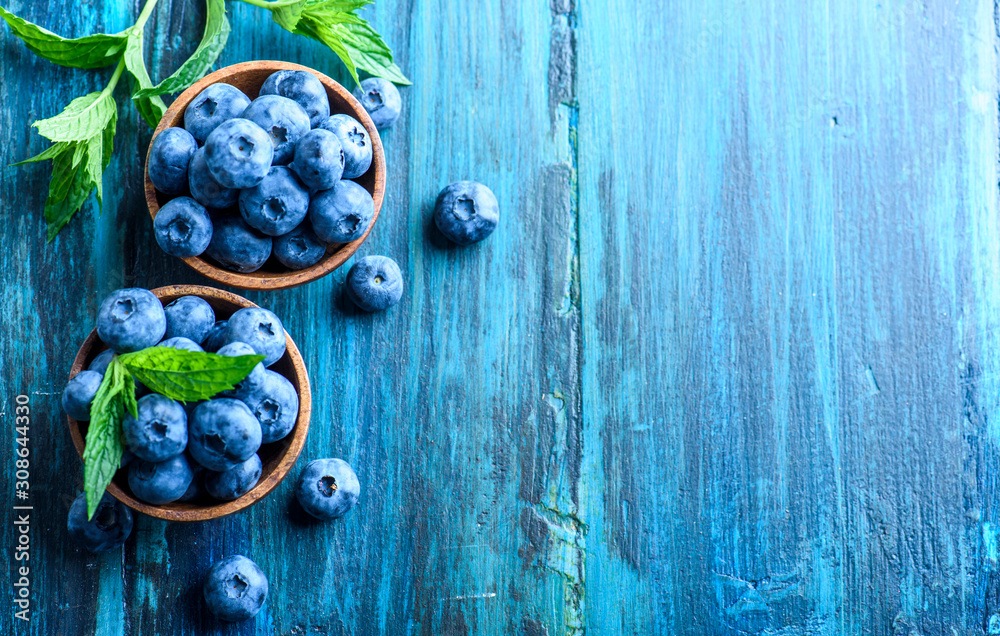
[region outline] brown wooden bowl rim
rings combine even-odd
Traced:
[[[363,235],[354,241],[340,245],[333,253],[328,252],[320,262],[307,268],[273,275],[260,271],[247,274],[231,271],[215,265],[201,257],[180,258],[190,267],[209,279],[228,286],[249,290],[265,291],[286,289],[309,283],[326,275],[343,265],[366,240],[378,219],[384,198],[386,177],[386,165],[383,146],[378,131],[367,112],[349,90],[331,78],[316,70],[299,64],[272,60],[261,60],[239,63],[222,68],[206,76],[182,92],[166,111],[153,133],[147,152],[144,168],[144,192],[150,215],[154,219],[160,208],[156,192],[148,173],[148,163],[153,141],[161,132],[182,115],[184,109],[207,85],[225,81],[247,71],[304,70],[315,74],[327,90],[336,93],[351,105],[353,117],[363,124],[372,140],[373,158],[371,169],[374,173],[374,210],[373,217]]]
[[[264,498],[289,474],[304,447],[311,418],[311,391],[308,376],[302,356],[292,338],[286,331],[286,348],[299,389],[299,410],[289,446],[270,475],[258,482],[252,490],[236,500],[191,509],[175,510],[149,504],[135,498],[112,481],[106,490],[117,500],[137,511],[166,521],[191,522],[217,519],[246,509]],[[259,307],[247,299],[227,291],[200,285],[175,285],[161,287],[150,290],[158,298],[192,295],[230,303],[242,307]],[[94,328],[82,344],[74,359],[70,374],[70,379],[84,369],[84,365],[90,352],[100,340]],[[85,443],[80,422],[67,416],[69,431],[74,445],[82,460]]]

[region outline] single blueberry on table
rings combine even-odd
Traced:
[[[396,262],[390,258],[382,256],[367,256],[358,260],[349,271],[346,281],[346,290],[349,297],[359,308],[369,312],[382,311],[394,305],[400,300],[403,289],[403,281],[401,272]]]
[[[183,452],[188,442],[187,416],[182,404],[162,395],[153,393],[137,400],[137,417],[127,413],[122,423],[122,434],[127,447],[137,458],[151,462],[162,462]]]
[[[254,617],[261,609],[267,597],[269,590],[267,578],[258,566],[253,561],[242,555],[233,555],[216,562],[209,570],[203,586],[203,595],[208,609],[220,619],[229,622],[239,622]]]
[[[166,320],[166,331],[163,338],[184,337],[200,344],[207,338],[215,323],[215,314],[210,304],[202,298],[195,296],[185,296],[177,299],[167,305],[164,309]]]
[[[75,375],[68,383],[61,395],[61,403],[64,411],[72,418],[78,421],[90,421],[90,407],[103,380],[103,374],[92,370],[84,370]]]
[[[228,320],[218,320],[211,328],[209,332],[201,343],[205,351],[214,353],[219,351],[220,348],[226,344],[226,339],[228,332]]]
[[[282,439],[288,435],[294,427],[297,419],[299,402],[297,392],[289,380],[282,375],[273,371],[266,370],[263,378],[259,381],[248,383],[237,391],[235,396],[245,403],[260,423],[262,434],[262,443],[266,444]]]
[[[261,444],[261,427],[255,416],[243,402],[230,398],[216,398],[204,402],[194,409],[189,420],[189,437],[188,450],[194,460],[209,470],[218,471],[226,471],[245,461],[258,450]]]
[[[107,349],[97,355],[91,362],[88,367],[88,370],[95,371],[103,375],[110,363],[114,355],[114,351]]]
[[[257,307],[240,309],[230,316],[227,334],[227,343],[242,342],[251,346],[257,354],[265,356],[264,365],[269,367],[276,362],[284,355],[286,347],[286,334],[281,321],[274,313],[266,309]]]
[[[312,516],[322,520],[329,520],[343,516],[356,504],[360,493],[360,485],[355,473],[348,463],[339,458],[316,459],[309,463],[303,471],[296,486],[296,496],[303,509]]]
[[[308,212],[310,199],[309,194],[291,170],[283,166],[274,166],[257,186],[242,190],[239,199],[240,212],[247,224],[262,233],[273,237],[285,234],[300,224]]]
[[[243,273],[251,273],[261,268],[270,256],[272,245],[272,237],[260,233],[251,227],[238,215],[223,213],[214,216],[214,231],[212,241],[205,253],[227,269]]]
[[[323,190],[331,187],[342,178],[345,162],[345,154],[338,138],[332,133],[323,129],[314,129],[302,137],[296,147],[294,159],[290,165],[304,185],[313,191]]]
[[[222,83],[217,83],[209,86],[196,96],[185,110],[184,119],[184,128],[200,143],[204,143],[212,131],[223,122],[237,117],[250,105],[250,99],[238,89],[230,85]]]
[[[274,150],[273,165],[285,165],[291,161],[297,141],[311,129],[308,113],[296,102],[280,95],[262,95],[252,102],[240,116],[257,124],[270,136]]]
[[[475,181],[457,181],[445,187],[438,196],[433,213],[435,224],[445,237],[460,245],[468,245],[486,238],[495,228],[498,222],[498,205],[496,197],[488,187]]]
[[[345,160],[342,178],[351,179],[363,175],[370,167],[373,156],[373,150],[370,136],[362,124],[348,114],[335,114],[320,124],[319,128],[326,130],[336,135],[341,144],[344,154]]]
[[[154,140],[150,151],[147,169],[151,181],[156,189],[168,195],[180,194],[186,191],[188,187],[188,168],[191,158],[198,148],[195,138],[185,129],[177,127],[165,128]]]
[[[240,398],[238,394],[240,390],[261,384],[265,380],[267,371],[262,363],[258,363],[244,379],[231,391],[223,392],[228,397],[235,397]],[[247,355],[258,355],[254,349],[250,345],[243,342],[233,342],[220,347],[217,352],[220,355],[231,357],[237,357]]]
[[[176,336],[172,338],[167,338],[160,342],[157,346],[162,347],[184,350],[196,352],[204,352],[204,349],[196,342],[186,337],[180,336]]]
[[[279,95],[297,102],[305,111],[309,117],[311,127],[316,127],[331,114],[327,92],[318,78],[308,71],[288,70],[281,70],[269,76],[260,89],[260,95]]]
[[[185,494],[194,476],[194,470],[186,455],[182,453],[161,462],[151,462],[140,459],[133,460],[128,466],[128,481],[133,494],[140,500],[153,505],[160,505],[176,501]]]
[[[225,187],[218,183],[209,171],[205,157],[205,148],[200,148],[193,156],[190,164],[188,176],[191,196],[197,201],[208,208],[217,209],[224,209],[234,206],[238,200],[239,190]]]
[[[255,186],[267,175],[272,163],[274,148],[269,135],[255,123],[245,119],[239,118],[229,120],[219,125],[209,136],[205,143],[205,160],[210,173],[218,183],[227,188],[241,189]]]
[[[402,105],[400,93],[393,83],[383,78],[372,77],[361,82],[360,86],[354,90],[354,94],[368,113],[377,129],[382,130],[392,126],[399,117]]]
[[[374,201],[368,191],[354,181],[340,180],[329,189],[319,192],[311,199],[309,207],[309,220],[316,235],[319,239],[328,243],[346,243],[360,238],[366,231],[374,215]]]
[[[137,351],[154,345],[162,339],[166,328],[166,320],[162,304],[156,296],[146,289],[136,288],[127,288],[112,292],[101,304],[97,319],[97,332],[102,341],[115,351],[121,353]]]
[[[297,227],[291,231],[274,239],[273,252],[278,261],[286,267],[293,270],[300,270],[311,266],[319,262],[325,256],[327,245],[317,237],[308,221],[304,221]]]
[[[258,482],[262,473],[262,463],[258,455],[254,454],[249,459],[226,471],[220,472],[214,472],[210,471],[206,473],[204,482],[205,488],[209,494],[217,499],[229,501],[237,499],[251,490]]]
[[[213,231],[212,222],[205,207],[190,197],[182,196],[170,200],[158,211],[154,220],[154,230],[156,241],[167,254],[179,257],[190,257],[202,255],[210,243]]]
[[[88,520],[87,513],[86,495],[82,493],[76,497],[70,509],[67,522],[69,534],[73,540],[92,553],[101,553],[120,548],[130,535],[133,525],[132,515],[128,507],[117,501],[110,494],[105,493],[100,501],[92,519]]]

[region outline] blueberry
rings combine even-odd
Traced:
[[[345,160],[342,178],[347,179],[353,178],[363,175],[371,165],[373,154],[372,143],[367,131],[362,124],[352,117],[345,114],[335,114],[320,124],[319,128],[327,130],[336,135],[342,146]]]
[[[176,336],[176,337],[164,339],[156,346],[198,352],[204,352],[204,350],[199,344],[188,338],[181,336]]]
[[[168,304],[164,309],[166,320],[166,329],[164,337],[169,338],[181,336],[200,344],[207,338],[215,323],[215,314],[210,304],[202,298],[195,296],[183,296]]]
[[[286,335],[281,321],[274,313],[266,309],[256,307],[239,309],[230,317],[227,338],[227,343],[238,342],[243,342],[253,347],[257,354],[265,355],[264,366],[270,366],[276,362],[284,355],[286,347]]]
[[[316,518],[323,520],[330,520],[344,515],[356,504],[360,493],[360,485],[353,469],[342,459],[318,459],[309,463],[303,471],[296,486],[296,497],[305,511]]]
[[[394,305],[400,300],[403,289],[403,282],[401,272],[396,262],[390,258],[382,256],[367,256],[358,260],[349,271],[346,281],[346,288],[349,298],[361,309],[371,312],[384,310]]]
[[[183,196],[172,199],[159,209],[154,220],[154,229],[156,241],[167,254],[179,257],[189,257],[198,256],[203,253],[211,241],[213,226],[206,208],[190,197]]]
[[[279,95],[296,101],[306,112],[310,119],[310,126],[316,127],[330,115],[330,107],[326,90],[317,77],[308,71],[282,70],[270,75],[260,88],[260,95]]]
[[[267,370],[261,381],[248,382],[237,391],[236,396],[245,403],[260,423],[262,434],[262,445],[285,438],[294,427],[298,413],[298,396],[294,387],[288,379],[276,372]]]
[[[202,498],[205,493],[204,482],[204,476],[207,471],[205,469],[189,458],[189,462],[192,466],[194,470],[194,475],[188,488],[182,496],[176,501],[183,502],[188,502]]]
[[[260,269],[270,256],[272,245],[272,237],[261,234],[246,224],[239,215],[227,214],[215,215],[213,239],[205,253],[227,269],[249,274]]]
[[[226,121],[212,131],[205,143],[205,160],[211,174],[219,184],[225,187],[240,189],[254,187],[267,175],[273,159],[274,147],[268,134],[256,124],[246,119],[238,118]]]
[[[162,339],[166,328],[166,319],[161,302],[149,290],[138,288],[128,288],[112,292],[101,304],[97,319],[97,332],[102,341],[118,353],[137,351],[154,345]]]
[[[328,243],[346,243],[360,238],[366,231],[374,214],[374,202],[372,196],[362,186],[352,181],[340,180],[329,189],[317,193],[312,199],[309,206],[309,220],[315,233],[319,239]]]
[[[233,393],[232,397],[239,397],[238,393],[240,389],[261,384],[265,380],[267,371],[262,363],[258,363],[244,379],[235,387],[234,391],[225,393]],[[217,350],[218,355],[233,357],[248,355],[258,355],[254,349],[250,345],[243,342],[232,342],[221,347]]]
[[[128,466],[130,462],[135,459],[135,455],[129,450],[126,447],[123,451],[121,459],[119,464],[119,468]]]
[[[159,394],[154,393],[139,399],[137,403],[137,418],[127,413],[122,423],[123,437],[127,446],[138,458],[151,462],[161,462],[180,454],[186,447],[188,438],[187,417],[183,406],[178,402]]]
[[[498,205],[496,197],[489,188],[475,181],[457,181],[445,187],[438,196],[433,213],[435,224],[445,237],[460,245],[468,245],[486,238],[496,227],[498,220]]]
[[[325,256],[327,245],[317,237],[308,221],[305,221],[288,233],[274,239],[273,252],[278,261],[290,269],[297,270],[309,267],[317,263]]]
[[[188,449],[192,457],[200,464],[209,470],[218,471],[228,470],[245,461],[259,449],[261,442],[261,431],[260,424],[245,404],[238,400],[230,398],[217,398],[206,401],[195,408],[189,421],[189,438]]]
[[[86,494],[81,494],[76,497],[70,509],[67,522],[68,531],[73,540],[92,553],[100,553],[119,548],[124,544],[132,531],[133,521],[131,513],[128,507],[112,498],[110,494],[105,493],[100,501],[92,519],[88,520],[87,513]]]
[[[103,379],[102,373],[90,370],[85,370],[80,372],[69,381],[62,394],[61,399],[63,410],[72,418],[79,421],[90,421],[90,407]]]
[[[204,487],[210,495],[221,500],[234,500],[249,492],[259,481],[262,471],[262,463],[258,455],[254,454],[249,459],[226,471],[220,472],[208,472],[205,477]]]
[[[153,462],[137,459],[130,463],[128,469],[128,482],[133,493],[138,499],[153,505],[163,505],[177,500],[185,494],[194,476],[193,467],[185,454],[181,453],[169,459],[159,462]]]
[[[285,165],[291,161],[297,141],[311,129],[308,113],[296,102],[280,95],[262,95],[252,102],[240,116],[257,124],[270,136],[274,150],[273,165]]]
[[[98,372],[103,376],[113,357],[114,353],[111,349],[106,349],[99,354],[93,359],[88,367],[89,370]]]
[[[216,562],[209,570],[204,583],[203,594],[208,609],[221,620],[232,622],[244,621],[256,615],[261,609],[267,597],[269,589],[266,576],[254,562],[242,555],[233,555]]]
[[[392,126],[399,117],[401,109],[401,95],[393,83],[382,78],[372,77],[361,82],[360,86],[354,90],[354,94],[368,113],[377,129],[381,130]]]
[[[274,166],[257,186],[242,190],[239,197],[239,204],[241,215],[248,225],[269,236],[279,236],[290,231],[300,224],[307,214],[309,206],[309,193],[301,184],[291,170],[283,166]]]
[[[205,148],[200,148],[193,156],[190,164],[188,177],[191,196],[200,203],[208,208],[219,209],[229,208],[236,204],[239,194],[238,190],[224,187],[215,180],[208,168],[205,156]]]
[[[228,320],[220,320],[213,325],[208,334],[201,343],[206,352],[217,352],[225,343],[228,332]]]
[[[177,127],[171,127],[163,130],[153,141],[149,156],[147,168],[150,179],[156,189],[166,194],[174,195],[184,193],[188,186],[188,168],[191,158],[198,148],[195,138],[185,129]]]
[[[250,103],[250,99],[238,89],[230,85],[222,83],[217,83],[209,86],[196,96],[186,109],[184,116],[184,126],[199,143],[204,143],[212,131],[225,121],[238,117],[247,107]]]
[[[302,137],[296,147],[294,159],[290,165],[303,183],[313,191],[323,190],[331,187],[341,179],[345,164],[345,154],[338,138],[332,133],[323,129],[314,129]]]

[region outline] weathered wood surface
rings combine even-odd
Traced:
[[[386,315],[356,315],[339,298],[345,271],[299,289],[248,297],[277,311],[302,348],[314,386],[314,418],[303,459],[339,455],[355,465],[365,490],[359,508],[339,523],[306,524],[288,513],[290,482],[247,513],[211,523],[176,526],[141,517],[123,554],[89,557],[66,539],[65,514],[83,479],[56,401],[77,344],[90,328],[98,299],[116,287],[204,281],[156,248],[142,198],[141,159],[150,133],[124,104],[102,217],[89,209],[46,247],[41,219],[48,169],[5,166],[43,148],[27,123],[104,84],[102,76],[39,62],[5,31],[0,36],[0,206],[3,232],[0,361],[5,445],[11,445],[15,394],[32,398],[34,617],[27,627],[0,612],[0,633],[61,634],[786,634],[1000,634],[1000,367],[1000,225],[998,221],[997,38],[994,3],[981,0],[829,3],[792,0],[618,3],[607,0],[428,2],[380,0],[370,14],[416,85],[404,91],[404,117],[384,138],[390,173],[383,215],[362,252],[391,254],[404,269],[408,293]],[[234,551],[252,556],[272,580],[268,607],[251,623],[226,628],[206,617],[199,600],[199,580],[212,560]],[[503,208],[500,228],[486,243],[462,249],[446,246],[428,221],[437,190],[458,178],[476,178],[492,186]],[[327,50],[279,31],[259,9],[233,2],[234,33],[220,64],[272,57],[314,66],[345,83],[349,79]],[[121,30],[138,14],[139,2],[6,1],[5,6],[64,35]],[[161,1],[151,25],[153,76],[163,77],[192,49],[202,26],[201,1]],[[12,493],[11,468],[3,467],[3,491]],[[4,550],[15,540],[5,523]]]

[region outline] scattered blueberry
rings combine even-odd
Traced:
[[[288,233],[274,239],[273,252],[278,261],[290,269],[297,270],[309,267],[319,262],[324,257],[327,245],[317,237],[308,221],[305,221]]]
[[[185,110],[184,119],[184,126],[198,142],[204,143],[212,131],[225,121],[238,117],[250,105],[250,99],[238,89],[230,85],[222,83],[217,83],[209,86],[196,96]]]
[[[303,183],[313,191],[323,190],[331,187],[342,178],[345,162],[345,154],[338,138],[333,133],[323,129],[313,129],[301,138],[296,147],[294,159],[290,165]]]
[[[205,488],[210,495],[221,500],[235,500],[248,492],[257,484],[262,472],[262,463],[258,455],[254,454],[247,460],[228,470],[221,472],[207,472],[204,481]]]
[[[233,555],[216,562],[209,570],[204,583],[203,594],[208,609],[221,620],[232,622],[244,621],[256,615],[261,609],[267,597],[269,589],[266,576],[254,562],[242,555]]]
[[[259,449],[261,442],[261,431],[260,424],[245,404],[238,400],[230,398],[217,398],[206,401],[195,408],[189,421],[189,436],[188,451],[197,462],[209,470],[224,471],[234,467],[247,459]]]
[[[274,166],[257,186],[242,190],[239,199],[240,212],[247,224],[261,232],[270,236],[279,236],[290,231],[300,224],[307,214],[309,207],[309,193],[302,185],[291,170],[283,166]]]
[[[334,114],[318,126],[336,135],[343,149],[345,160],[342,178],[349,179],[361,176],[367,171],[371,164],[373,156],[372,143],[367,131],[362,124],[352,117],[345,114]]]
[[[468,245],[486,238],[496,227],[498,220],[498,205],[496,197],[489,188],[475,181],[459,181],[449,185],[442,190],[437,199],[434,210],[434,221],[438,228],[446,238],[460,245]]]
[[[157,346],[177,349],[198,352],[204,352],[204,349],[196,342],[188,338],[181,336],[176,336],[176,337],[164,339]]]
[[[246,224],[239,215],[227,214],[219,214],[214,219],[214,231],[212,241],[205,253],[228,269],[243,273],[250,273],[258,270],[269,258],[272,247],[272,237],[261,234]]]
[[[323,520],[330,520],[344,515],[356,504],[360,493],[360,485],[353,469],[342,459],[318,459],[309,463],[303,471],[296,486],[296,497],[305,511],[316,518]]]
[[[393,83],[383,78],[373,77],[361,82],[360,87],[355,89],[354,94],[368,113],[377,129],[381,130],[392,126],[399,117],[401,110],[401,97],[399,91]]]
[[[279,95],[296,101],[306,112],[310,119],[310,126],[316,127],[330,115],[330,106],[325,88],[316,76],[307,71],[283,70],[270,75],[260,88],[260,95]]]
[[[137,459],[130,463],[128,469],[128,481],[133,494],[141,500],[153,505],[161,505],[175,501],[185,494],[194,476],[193,468],[186,455],[182,453],[161,462],[153,462]]]
[[[401,272],[396,262],[390,258],[382,256],[367,256],[358,260],[349,271],[346,281],[347,294],[354,303],[363,310],[371,312],[384,310],[394,305],[400,300],[403,290],[403,282]]]
[[[67,384],[62,394],[61,399],[63,410],[72,418],[78,421],[90,421],[90,407],[103,379],[103,374],[92,370],[84,370],[75,375]]]
[[[266,176],[271,165],[274,151],[274,147],[268,134],[256,124],[246,119],[239,118],[226,121],[212,131],[205,143],[205,160],[211,174],[219,184],[225,187],[241,189],[255,186]]]
[[[133,521],[131,513],[128,507],[112,498],[110,494],[105,493],[100,501],[92,519],[88,520],[86,498],[85,494],[78,495],[71,506],[67,522],[68,531],[73,540],[92,553],[100,553],[119,548],[124,544],[132,531]]]
[[[292,160],[296,143],[311,127],[308,114],[296,101],[277,95],[262,95],[252,102],[240,116],[257,124],[270,136],[274,150],[273,165],[285,165]]]
[[[236,396],[245,403],[260,423],[262,434],[262,443],[266,444],[282,439],[288,435],[295,425],[298,414],[298,395],[290,381],[282,375],[266,369],[262,380],[247,383],[237,391]]]
[[[239,190],[224,187],[215,180],[208,168],[205,157],[205,148],[200,148],[193,156],[190,164],[188,177],[191,196],[197,201],[208,208],[217,209],[223,209],[231,207],[237,203]]]
[[[154,219],[154,229],[156,241],[167,254],[179,257],[193,257],[203,253],[211,241],[213,226],[206,208],[190,197],[183,196],[174,198],[161,207]]]
[[[201,343],[205,351],[214,353],[219,351],[220,348],[225,345],[228,332],[228,320],[219,320],[211,328],[209,332]]]
[[[239,309],[230,316],[227,334],[227,343],[238,342],[243,342],[251,346],[257,354],[265,355],[264,366],[270,366],[276,362],[284,355],[286,347],[286,335],[281,321],[274,313],[266,309],[257,307]]]
[[[95,371],[103,375],[110,363],[114,355],[114,351],[110,349],[106,349],[99,354],[93,359],[88,367],[88,370]]]
[[[337,182],[329,189],[317,193],[312,199],[309,206],[309,220],[316,235],[319,239],[328,243],[346,243],[360,238],[368,228],[374,214],[374,201],[368,191],[354,181],[342,180]]]
[[[186,446],[188,438],[187,417],[183,406],[178,402],[159,394],[152,393],[138,400],[137,405],[137,417],[127,414],[122,423],[123,436],[128,449],[139,458],[151,462],[161,462],[182,453]]]
[[[171,127],[163,130],[154,140],[151,147],[147,166],[149,177],[156,189],[166,194],[174,195],[184,193],[188,186],[188,168],[191,158],[198,148],[196,140],[187,130],[177,127]]]
[[[97,332],[102,341],[112,349],[120,353],[136,351],[155,345],[162,339],[166,328],[166,320],[162,304],[150,291],[139,288],[118,289],[103,300],[99,310],[97,320]]]
[[[185,296],[177,299],[167,305],[164,309],[166,320],[166,329],[164,337],[169,338],[181,336],[200,344],[207,338],[215,323],[215,314],[210,304],[202,298],[195,296]]]

